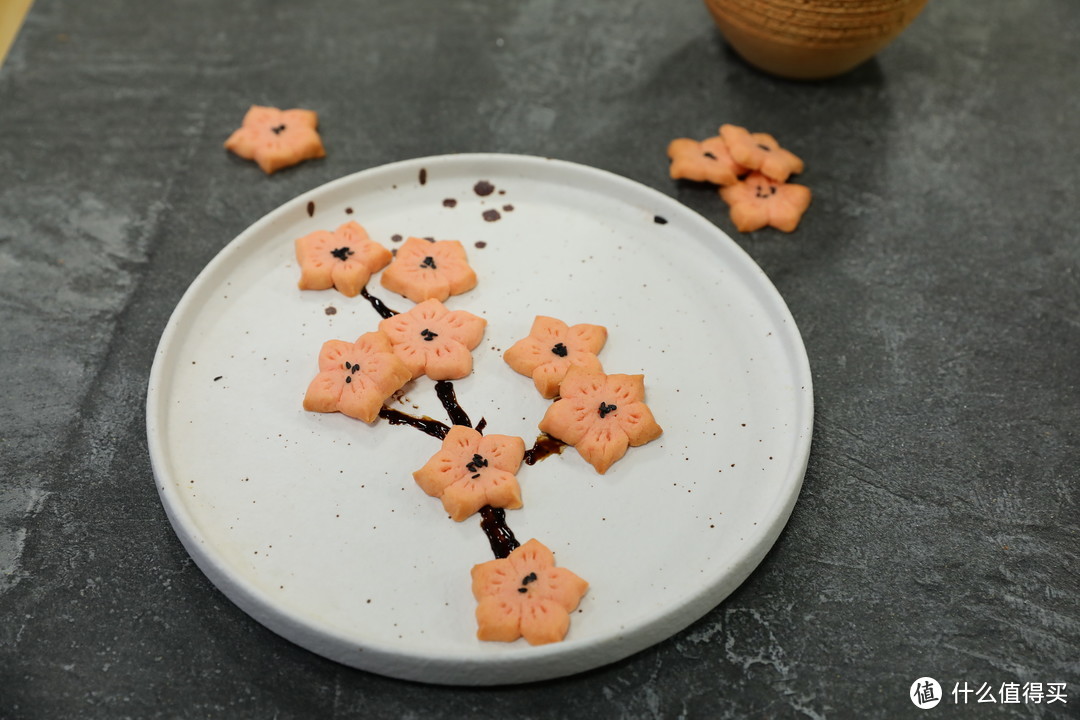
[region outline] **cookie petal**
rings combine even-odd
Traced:
[[[581,456],[588,462],[601,474],[605,474],[612,464],[622,458],[629,446],[629,442],[626,432],[622,430],[618,423],[613,421],[595,423],[574,446]]]
[[[478,625],[477,638],[484,641],[511,642],[521,637],[520,627],[521,617],[521,604],[512,602],[496,597],[487,597],[480,601],[477,607],[476,616]]]
[[[538,426],[541,431],[568,444],[573,446],[580,442],[598,419],[596,408],[592,402],[586,399],[574,398],[570,399],[563,398],[550,405]]]
[[[542,397],[549,399],[559,396],[560,386],[570,365],[568,360],[564,359],[544,363],[533,370],[532,377],[535,386]]]
[[[329,370],[318,373],[308,386],[303,403],[303,408],[308,411],[325,413],[336,412],[338,408],[338,404],[344,382],[345,372],[338,370]]]
[[[540,599],[525,603],[521,608],[520,627],[521,634],[530,645],[543,645],[563,640],[568,631],[570,623],[569,614],[557,603],[548,599]]]
[[[546,343],[539,340],[535,337],[529,336],[519,340],[504,352],[503,358],[511,368],[522,375],[531,376],[537,368],[546,363],[553,357],[550,346]]]
[[[641,446],[661,436],[663,430],[656,422],[651,411],[643,402],[629,403],[626,407],[620,406],[615,416],[616,420],[621,428],[626,434],[630,446]]]
[[[455,454],[441,449],[433,455],[423,467],[413,473],[413,478],[420,488],[428,495],[436,498],[441,497],[446,488],[459,480],[462,475],[460,458]]]
[[[476,452],[488,460],[492,467],[514,474],[518,472],[523,461],[525,450],[525,444],[522,438],[514,436],[500,435],[486,435],[479,440]]]
[[[444,488],[441,498],[443,507],[454,521],[461,522],[475,513],[488,502],[483,484],[471,481],[467,476]]]
[[[566,568],[558,567],[552,567],[539,576],[536,589],[549,599],[555,602],[567,612],[572,612],[577,608],[588,587],[587,582]]]

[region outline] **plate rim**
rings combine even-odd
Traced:
[[[342,664],[392,677],[442,685],[497,685],[544,680],[571,675],[622,660],[683,630],[723,602],[757,568],[779,538],[798,499],[805,476],[813,434],[814,402],[811,369],[802,335],[782,295],[751,255],[722,229],[675,198],[645,184],[604,169],[550,157],[504,153],[455,153],[411,158],[368,168],[331,180],[283,202],[240,232],[214,255],[189,284],[168,319],[155,350],[147,387],[146,422],[148,449],[155,486],[175,534],[198,567],[226,597],[262,625],[291,642]],[[216,269],[246,245],[250,236],[259,235],[282,216],[309,201],[370,176],[395,173],[410,168],[430,168],[460,162],[546,166],[632,188],[666,206],[674,207],[702,231],[729,245],[729,249],[755,274],[757,292],[764,291],[786,326],[796,376],[793,385],[802,398],[793,457],[796,461],[783,480],[788,492],[775,494],[768,523],[759,523],[731,568],[695,597],[670,611],[647,614],[653,618],[648,631],[529,648],[528,661],[510,661],[528,670],[491,679],[484,674],[494,666],[507,663],[507,659],[493,655],[465,659],[454,653],[434,652],[423,655],[417,672],[417,656],[377,646],[361,647],[314,618],[297,618],[244,577],[231,572],[225,561],[209,551],[194,519],[169,476],[157,422],[164,417],[164,401],[158,391],[168,364],[165,351],[181,331],[182,319],[196,304],[201,286],[209,282]]]

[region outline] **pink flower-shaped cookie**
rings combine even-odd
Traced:
[[[759,173],[754,172],[736,185],[719,189],[720,195],[730,207],[730,217],[740,232],[750,232],[769,225],[785,232],[793,232],[811,202],[811,191],[806,186],[790,183],[778,183]]]
[[[471,572],[473,593],[478,602],[476,613],[478,625],[477,637],[481,640],[511,642],[523,636],[532,646],[563,640],[569,628],[570,615],[578,606],[588,587],[587,582],[569,570],[555,566],[554,554],[537,540],[532,539],[513,551],[508,557],[475,565]]]
[[[723,186],[735,184],[740,176],[749,171],[734,161],[723,138],[716,135],[700,142],[682,137],[670,142],[667,153],[671,161],[669,170],[671,179],[683,179],[701,182],[709,182]]]
[[[802,173],[805,165],[800,158],[782,147],[771,135],[764,133],[751,133],[742,127],[726,124],[720,127],[720,134],[726,143],[731,156],[736,163],[750,170],[758,170],[763,174],[776,181],[783,182],[792,174]]]
[[[412,379],[412,374],[395,354],[387,337],[379,332],[370,332],[363,335],[354,343],[338,340],[324,342],[319,355],[319,373],[308,387],[303,405],[306,410],[318,412],[339,412],[370,423],[375,421],[385,400]]]
[[[354,220],[342,225],[333,232],[323,230],[315,231],[294,241],[296,256],[301,268],[300,290],[323,290],[335,287],[345,296],[354,297],[364,288],[373,273],[378,271],[390,263],[392,256],[389,250],[371,240],[365,229]]]
[[[416,482],[429,495],[441,499],[445,509],[454,520],[460,522],[487,505],[499,508],[516,509],[522,506],[520,490],[516,474],[524,458],[525,446],[522,438],[502,435],[482,435],[474,429],[461,425],[453,425],[444,439],[441,449],[419,470],[412,474]]]
[[[393,346],[393,351],[404,363],[414,378],[425,374],[433,380],[450,380],[463,378],[472,372],[471,350],[478,345],[483,336],[486,320],[463,310],[449,311],[438,299],[430,299],[420,303],[407,312],[380,321],[379,328],[389,339]]]
[[[477,276],[468,263],[465,251],[461,243],[455,240],[430,241],[410,236],[397,251],[393,261],[380,278],[383,286],[418,303],[431,298],[444,301],[452,295],[458,295],[474,288],[477,283]]]
[[[535,386],[543,397],[552,398],[558,395],[560,384],[572,364],[589,370],[602,371],[602,366],[596,355],[606,342],[607,332],[603,326],[583,324],[568,327],[566,323],[552,317],[536,316],[528,337],[518,341],[504,353],[504,359],[515,371],[533,378]]]
[[[225,148],[246,159],[254,160],[265,173],[270,174],[278,170],[309,159],[325,157],[325,151],[320,137],[317,131],[318,119],[314,111],[300,109],[282,110],[272,107],[252,106],[245,115],[242,126],[231,135],[225,143]]]
[[[643,445],[659,437],[663,431],[644,402],[644,383],[642,375],[606,374],[571,366],[562,382],[560,392],[561,398],[551,405],[538,426],[541,431],[570,445],[601,474],[625,454],[628,447]]]

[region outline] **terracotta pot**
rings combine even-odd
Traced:
[[[821,79],[845,73],[875,55],[899,35],[921,11],[927,0],[704,0],[722,34],[734,50],[749,63],[767,72],[784,77],[800,79]]]

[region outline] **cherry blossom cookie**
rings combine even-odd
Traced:
[[[318,230],[295,240],[295,253],[301,269],[299,288],[303,290],[324,290],[333,287],[348,297],[354,297],[364,288],[372,274],[379,271],[391,262],[392,256],[389,250],[371,240],[365,229],[354,220],[342,225],[333,232]]]
[[[811,201],[811,190],[800,184],[777,182],[756,171],[736,185],[720,188],[719,194],[730,207],[730,217],[740,232],[750,232],[769,225],[785,232],[791,232],[795,230]]]
[[[668,156],[670,160],[669,173],[671,178],[711,183],[724,186],[736,183],[741,175],[745,175],[749,170],[738,164],[733,158],[723,137],[715,136],[699,142],[688,138],[680,138],[672,141],[668,147]]]
[[[363,335],[354,343],[338,340],[324,342],[319,355],[319,372],[307,389],[303,405],[305,410],[324,413],[337,412],[371,423],[376,420],[385,400],[402,387],[412,378],[412,373],[395,354],[388,338],[380,332],[370,332]]]
[[[780,146],[773,136],[766,133],[751,133],[742,127],[724,123],[719,129],[720,135],[725,142],[733,160],[748,170],[758,170],[764,175],[778,182],[785,182],[790,175],[804,172],[804,163],[799,157]]]
[[[471,352],[482,340],[487,321],[464,310],[449,311],[438,299],[429,299],[417,305],[407,312],[398,314],[380,321],[379,328],[393,345],[393,351],[409,370],[413,378],[425,375],[434,380],[451,380],[463,378],[471,373],[473,364]]]
[[[538,540],[531,539],[504,558],[493,560],[474,566],[472,570],[472,590],[478,602],[476,613],[478,625],[477,637],[481,640],[511,642],[521,637],[534,646],[564,640],[569,628],[571,614],[578,606],[588,587],[587,582],[569,570],[555,566],[554,554]]]
[[[317,130],[318,118],[314,111],[300,109],[282,110],[273,107],[253,106],[246,113],[241,126],[225,141],[225,148],[245,159],[254,160],[265,173],[270,174],[276,171],[300,163],[304,160],[325,157],[325,150]]]
[[[539,425],[541,431],[570,445],[602,475],[624,455],[629,447],[643,445],[659,437],[663,431],[644,402],[644,379],[642,375],[607,374],[571,366],[561,384],[560,398],[549,407]]]
[[[516,476],[524,458],[525,446],[522,438],[502,435],[482,435],[477,430],[461,425],[453,425],[443,440],[442,448],[419,470],[413,473],[414,480],[428,495],[441,499],[444,508],[454,521],[463,521],[486,505],[498,508],[515,509],[522,507],[520,488]]]
[[[597,354],[606,342],[607,330],[603,326],[587,324],[569,326],[561,320],[544,316],[536,316],[528,336],[519,340],[504,353],[504,359],[512,369],[533,379],[535,386],[542,396],[549,399],[558,395],[560,385],[571,364],[590,370],[603,370]]]
[[[394,259],[381,276],[382,286],[417,303],[433,298],[444,301],[453,295],[458,295],[474,288],[478,278],[468,262],[464,247],[457,240],[431,241],[410,236],[397,251]]]

